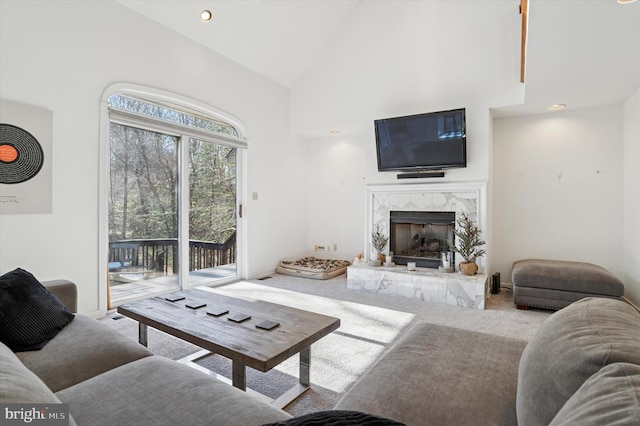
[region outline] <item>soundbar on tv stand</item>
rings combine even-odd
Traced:
[[[403,173],[397,175],[397,179],[420,178],[441,178],[445,176],[445,171],[419,171],[421,172]]]

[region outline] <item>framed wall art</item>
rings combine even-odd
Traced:
[[[47,109],[2,99],[0,103],[0,214],[52,213],[52,127],[53,121],[52,112]]]

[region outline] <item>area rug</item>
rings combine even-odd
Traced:
[[[310,376],[313,388],[285,409],[295,415],[317,410],[333,408],[341,396],[390,346],[414,318],[414,314],[272,287],[245,281],[219,287],[198,287],[216,293],[239,298],[263,300],[341,318],[341,327],[312,345],[311,350],[312,359]],[[276,398],[297,382],[299,367],[299,356],[293,356],[269,372],[263,373],[247,368],[247,386],[272,398]],[[155,354],[177,360],[198,351],[197,347],[149,327],[149,349]],[[231,377],[231,361],[216,354],[200,360],[198,364],[227,378]],[[102,321],[137,340],[137,322],[113,313]]]

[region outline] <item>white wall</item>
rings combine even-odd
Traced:
[[[306,204],[295,202],[295,197],[306,189],[303,160],[306,149],[291,138],[289,132],[288,90],[136,14],[115,2],[41,1],[0,1],[0,97],[53,110],[53,213],[40,215],[0,215],[0,274],[19,267],[29,270],[40,279],[68,278],[79,284],[79,311],[97,314],[98,306],[98,229],[99,102],[104,90],[114,82],[137,83],[181,94],[209,104],[236,116],[247,125],[250,137],[247,178],[247,193],[258,192],[258,201],[248,200],[246,208],[249,248],[249,275],[273,271],[278,259],[306,247]],[[293,231],[284,239],[279,232],[283,227]]]
[[[511,282],[511,265],[516,259],[537,258],[590,262],[606,268],[622,279],[623,194],[622,155],[622,106],[612,106],[592,109],[570,110],[524,117],[496,119],[494,123],[493,170],[494,271],[500,271],[503,282]]]
[[[523,100],[524,88],[519,81],[520,47],[520,16],[517,12],[517,1],[486,1],[469,13],[469,2],[433,1],[383,1],[379,2],[362,2],[346,26],[336,33],[325,49],[291,89],[291,127],[293,133],[306,134],[310,131],[327,130],[349,126],[360,126],[366,131],[372,129],[372,119],[452,108],[509,105],[518,103]],[[483,112],[480,108],[471,115],[471,121],[482,116]]]
[[[467,109],[468,166],[464,169],[448,170],[444,179],[411,179],[411,183],[485,181],[489,180],[489,166],[491,122],[488,108],[519,103],[523,100],[524,86],[519,82],[520,16],[517,12],[517,1],[488,1],[469,14],[466,2],[430,1],[426,2],[361,2],[348,27],[337,33],[326,50],[291,90],[291,131],[308,140],[309,224],[308,247],[335,238],[339,251],[331,254],[348,260],[364,250],[364,184],[398,183],[395,172],[377,172],[373,120],[383,118],[463,107]],[[340,135],[329,135],[331,129],[341,130]],[[487,241],[490,244],[490,229],[485,229]],[[336,193],[340,202],[330,201]],[[489,211],[483,211],[483,217],[489,217]]]
[[[626,288],[626,296],[640,307],[640,276],[637,269],[640,264],[640,129],[640,88],[625,103],[623,110],[624,124],[623,123],[624,180],[623,191],[624,197],[623,212],[623,278]]]
[[[364,250],[363,234],[364,230],[365,195],[364,189],[365,177],[365,167],[367,156],[357,134],[339,134],[329,139],[320,138],[308,141],[307,171],[309,184],[308,199],[308,246],[311,251],[315,245],[329,245],[331,251],[323,253],[314,253],[318,257],[327,257],[351,260]],[[335,243],[337,250],[333,251]]]

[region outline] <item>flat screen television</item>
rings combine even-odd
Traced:
[[[375,128],[378,171],[410,171],[435,170],[466,167],[466,127],[465,108],[384,119],[374,120]]]

